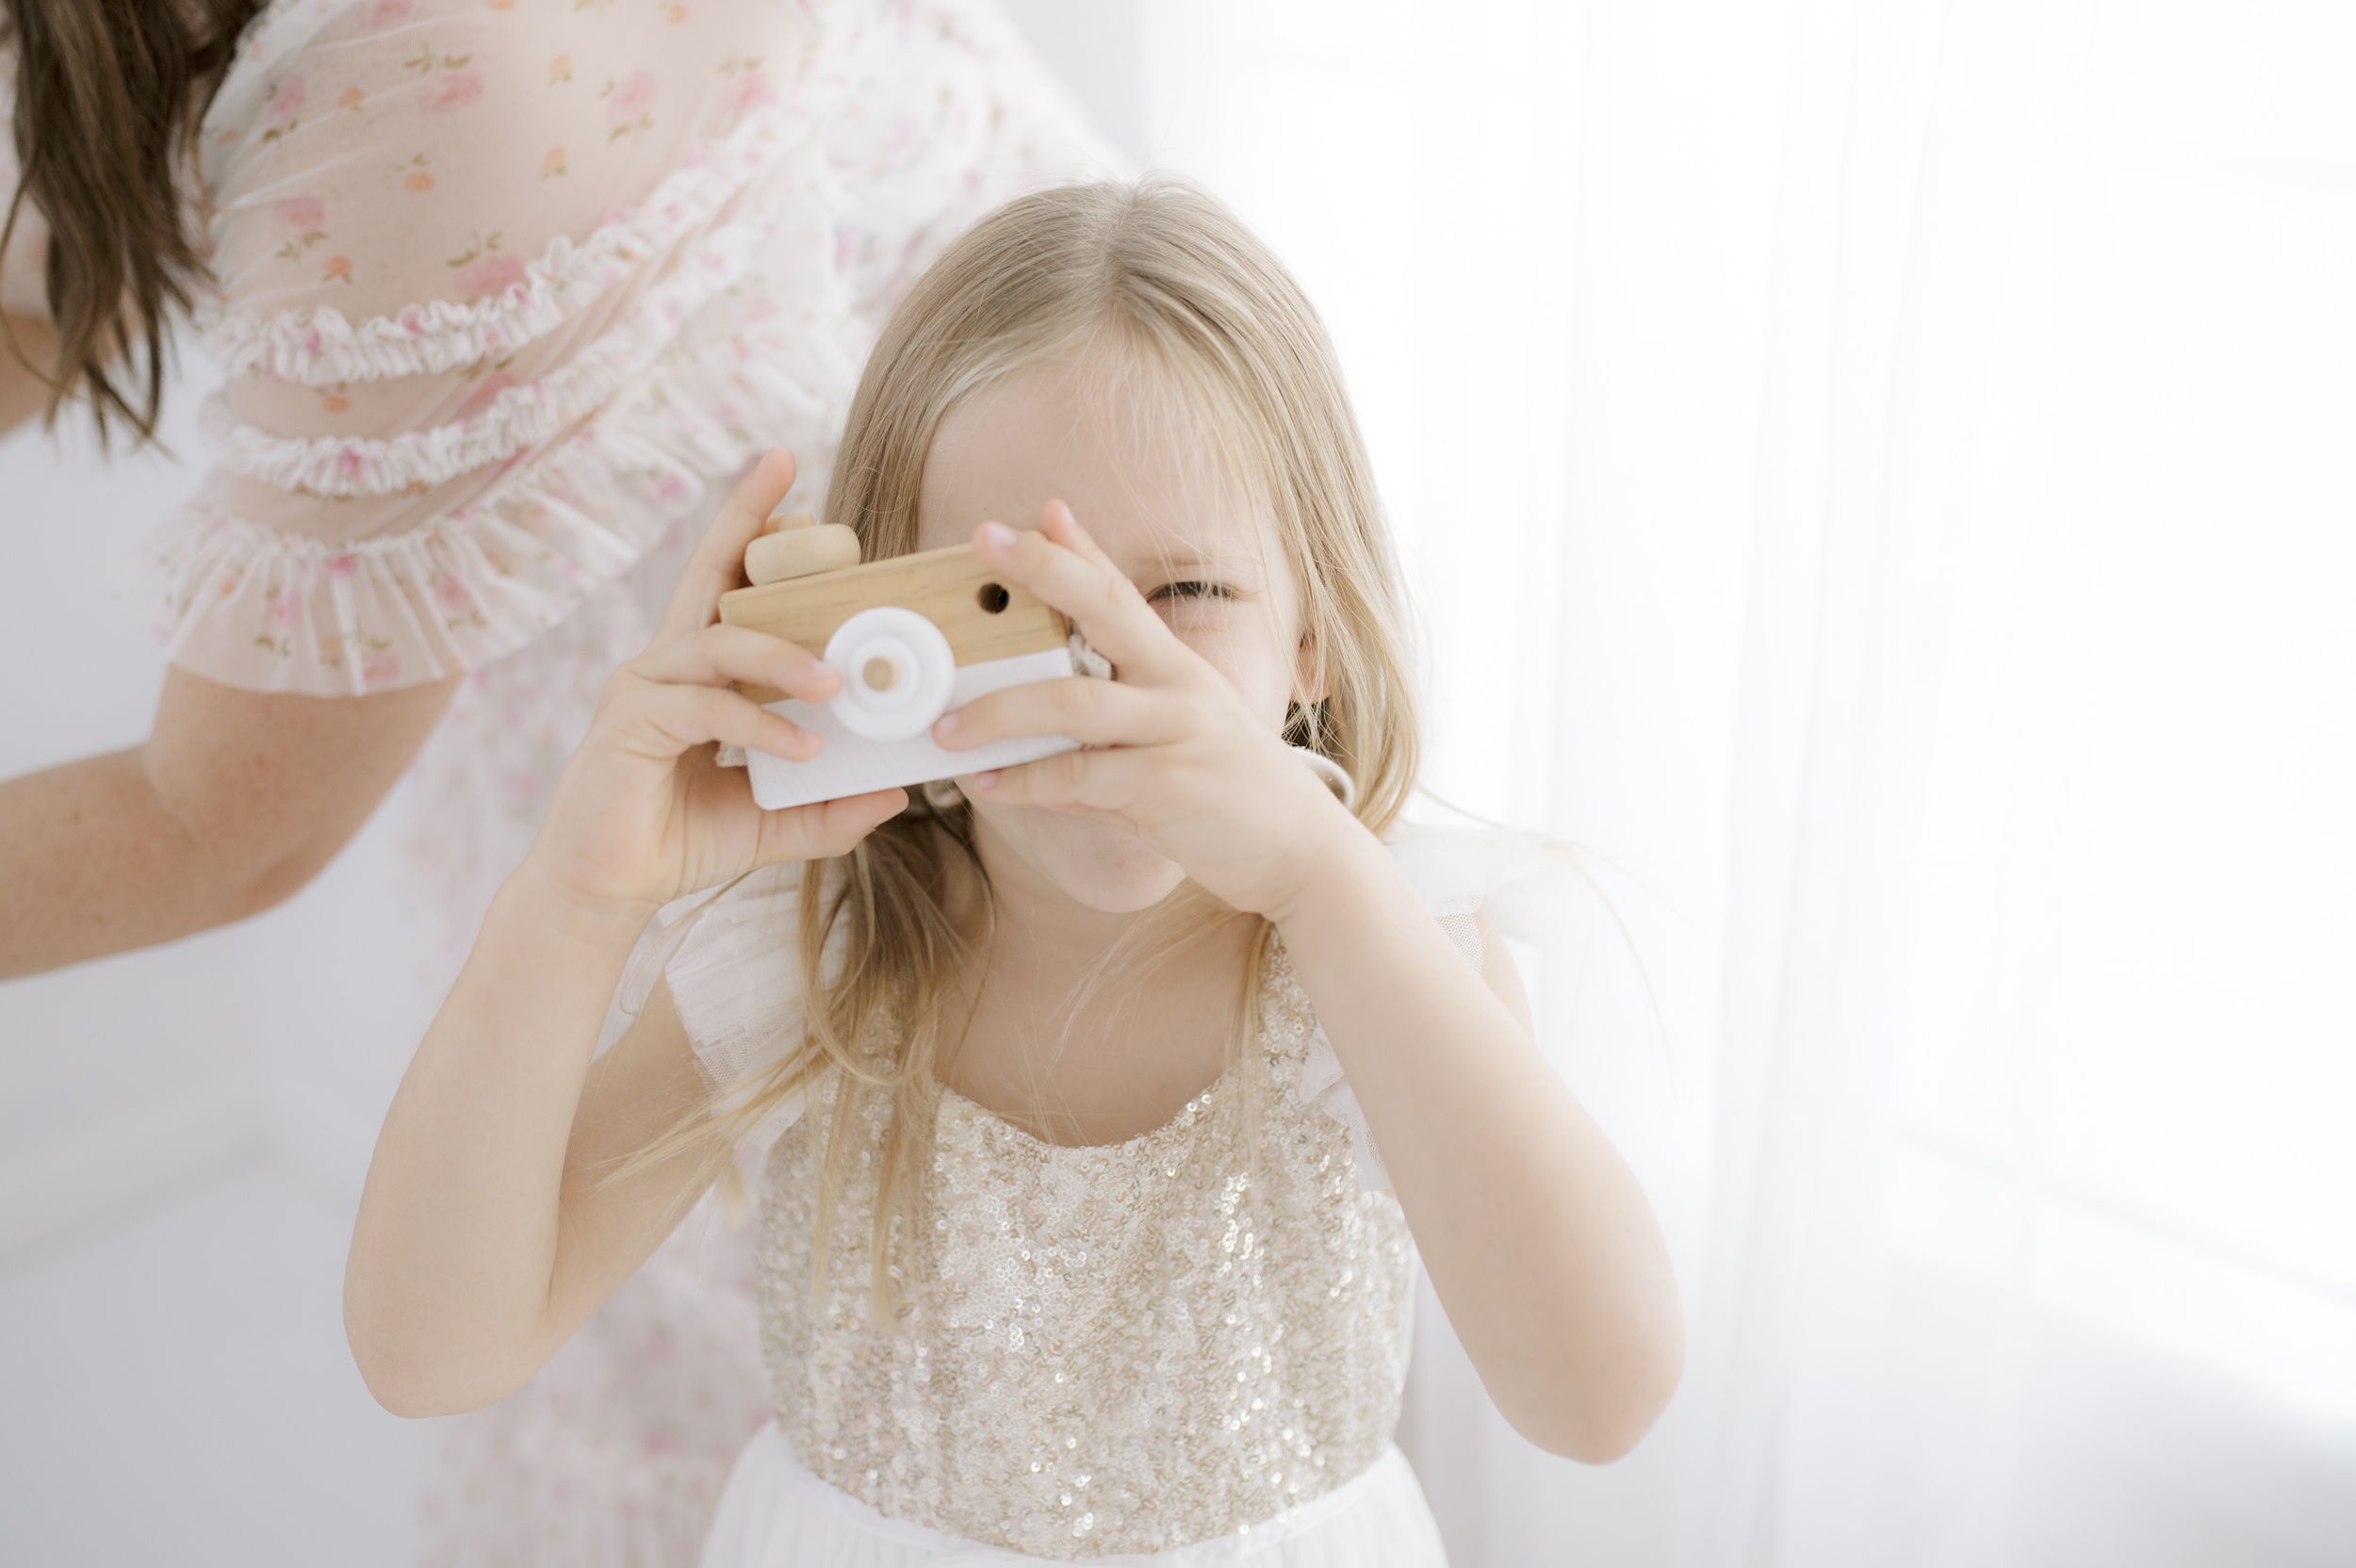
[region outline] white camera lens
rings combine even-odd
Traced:
[[[875,741],[904,741],[924,732],[944,710],[955,681],[955,660],[944,635],[926,617],[905,608],[886,606],[862,611],[843,623],[828,641],[824,657],[842,678],[842,691],[828,705],[831,711],[851,733]]]

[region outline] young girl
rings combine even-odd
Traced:
[[[1392,566],[1366,465],[1321,327],[1290,278],[1227,213],[1182,186],[1068,188],[1015,201],[951,247],[896,312],[860,384],[826,503],[874,559],[971,540],[990,566],[1062,611],[1115,673],[1006,690],[942,718],[934,738],[953,751],[1013,734],[1063,733],[1087,749],[934,786],[763,813],[712,742],[808,757],[817,742],[727,688],[739,679],[825,701],[837,678],[809,651],[715,621],[714,604],[793,475],[780,453],[745,479],[700,547],[648,651],[615,674],[525,864],[501,890],[386,1119],[359,1218],[346,1288],[350,1338],[371,1389],[403,1414],[469,1410],[516,1388],[656,1246],[741,1149],[764,1148],[758,1266],[777,1416],[741,1457],[704,1556],[707,1565],[901,1564],[1148,1557],[1173,1563],[1433,1564],[1443,1554],[1393,1431],[1418,1254],[1502,1413],[1542,1446],[1595,1462],[1628,1448],[1676,1383],[1682,1330],[1659,1229],[1631,1174],[1533,1045],[1513,965],[1476,914],[1481,876],[1432,838],[1384,843],[1414,777],[1415,742]],[[656,974],[619,1043],[595,1054],[609,1000],[657,909],[705,890],[641,959]]]

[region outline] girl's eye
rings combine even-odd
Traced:
[[[1149,597],[1150,602],[1211,599],[1233,599],[1234,592],[1224,584],[1202,580],[1187,580],[1170,583],[1156,589]]]

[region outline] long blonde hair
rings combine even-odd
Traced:
[[[856,530],[870,562],[914,550],[925,456],[943,419],[963,398],[1039,363],[1110,356],[1164,384],[1219,443],[1227,464],[1268,513],[1301,591],[1301,625],[1322,694],[1293,705],[1285,738],[1337,761],[1353,781],[1356,815],[1378,833],[1396,818],[1416,776],[1417,735],[1396,567],[1367,460],[1328,337],[1305,296],[1269,252],[1216,200],[1174,179],[1054,188],[1007,204],[963,236],[925,272],[890,320],[859,383],[835,466],[825,516]],[[941,1086],[935,1070],[941,999],[970,951],[941,906],[954,857],[980,874],[968,809],[960,805],[890,820],[844,858],[804,869],[798,931],[804,1043],[679,1134],[724,1150],[830,1067],[841,1071],[820,1207],[818,1247],[825,1248],[847,1161],[857,1086],[892,1101],[875,1204],[874,1275],[877,1304],[887,1302],[893,1219],[911,1235]],[[1245,996],[1255,995],[1268,932],[1263,921],[1252,944]]]

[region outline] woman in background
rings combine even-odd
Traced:
[[[609,669],[645,644],[685,554],[729,480],[771,446],[804,457],[793,506],[824,493],[826,461],[866,350],[892,302],[948,239],[1016,192],[1106,170],[1113,161],[984,0],[10,0],[0,90],[13,89],[14,148],[0,290],[12,352],[0,356],[0,421],[82,404],[114,435],[152,435],[172,333],[185,314],[228,379],[205,411],[212,471],[139,554],[136,593],[171,662],[149,741],[0,784],[0,975],[23,974],[177,938],[257,913],[303,886],[418,759],[412,859],[454,955],[522,852]],[[767,1410],[742,1252],[691,1221],[532,1388],[459,1430],[434,1500],[436,1561],[646,1564],[691,1561],[729,1461]]]

